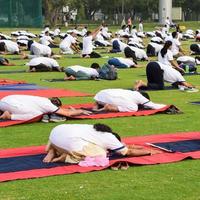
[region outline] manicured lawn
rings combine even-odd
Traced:
[[[117,200],[125,199],[148,200],[200,200],[199,160],[187,160],[179,163],[150,166],[135,166],[131,167],[126,171],[116,171],[106,170],[98,172],[57,176],[45,178],[6,182],[0,184],[0,199],[5,200],[44,200],[67,199],[94,200],[108,200],[112,199]],[[188,101],[196,101],[200,100],[200,93],[187,93],[175,90],[171,91],[159,91],[149,92],[151,99],[155,102],[170,104],[174,104],[184,112],[184,114],[178,115],[158,115],[143,117],[135,117],[119,118],[99,120],[70,120],[65,123],[82,123],[93,124],[97,122],[104,123],[110,126],[122,136],[130,136],[154,134],[182,132],[191,131],[199,131],[200,123],[199,116],[200,110],[200,106],[190,105]],[[64,77],[64,73],[30,73],[8,74],[0,74],[0,78],[7,78],[19,80],[26,80],[27,82],[50,87],[71,89],[94,94],[100,90],[106,88],[131,88],[136,80],[141,79],[145,80],[145,67],[148,62],[139,62],[141,68],[135,69],[119,70],[119,79],[115,81],[81,81],[52,83],[41,81],[41,79],[50,78],[60,78]],[[51,123],[47,124],[41,123],[33,123],[35,124],[22,125],[5,128],[0,128],[0,149],[6,148],[21,147],[46,144],[51,129],[59,124]],[[106,63],[108,58],[93,59],[89,59],[74,58],[65,55],[58,61],[61,66],[68,66],[76,64],[87,66],[94,62],[101,64]],[[74,98],[62,98],[62,102],[67,104],[93,102],[92,97],[78,97]],[[18,65],[13,67],[1,67],[1,70],[9,70],[26,69],[26,66],[20,66],[29,60],[12,60]],[[200,76],[187,76],[186,80],[200,87]],[[186,28],[199,28],[199,22],[186,23]],[[185,51],[189,53],[189,46],[193,41],[191,40],[182,42]],[[149,31],[157,24],[146,24]],[[111,57],[116,55],[106,53],[101,55]],[[12,30],[2,29],[4,33]],[[40,31],[33,28],[33,31],[38,33]],[[20,56],[7,56],[9,58],[18,57]],[[150,39],[145,39],[146,44]],[[98,51],[105,52],[105,49]],[[123,56],[121,53],[116,56]],[[157,58],[151,58],[152,61]],[[116,30],[115,26],[112,30]]]

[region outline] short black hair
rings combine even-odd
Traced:
[[[90,67],[94,69],[99,69],[100,67],[101,66],[97,63],[92,63]]]
[[[58,107],[62,106],[62,103],[59,98],[55,97],[54,97],[50,99],[51,103]]]
[[[104,132],[108,132],[112,134],[120,141],[121,141],[121,140],[120,136],[116,133],[112,131],[112,129],[108,126],[104,124],[98,123],[97,124],[93,124],[95,125],[93,126],[96,131]]]
[[[92,32],[91,31],[87,31],[86,34],[86,36],[89,36]]]
[[[177,32],[175,31],[173,32],[172,33],[172,37],[175,38],[177,36]]]

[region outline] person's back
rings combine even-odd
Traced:
[[[172,51],[168,49],[166,54],[163,56],[162,56],[160,51],[158,54],[158,61],[163,64],[166,65],[171,66],[170,60],[171,62],[173,59],[173,55]]]
[[[81,71],[89,75],[93,76],[97,76],[97,78],[99,74],[98,74],[97,70],[92,68],[80,66],[81,65],[73,65],[75,66],[71,66],[67,67],[75,71],[76,72]]]
[[[59,125],[53,129],[50,135],[50,141],[55,145],[59,143],[59,147],[69,151],[71,152],[73,151],[78,152],[76,151],[81,151],[84,145],[86,145],[90,143],[92,143],[104,149],[105,151],[109,149],[113,149],[116,147],[116,143],[117,143],[117,147],[122,146],[122,145],[118,139],[112,134],[108,132],[97,131],[95,130],[93,125],[81,124],[62,124],[64,125]]]
[[[51,56],[52,50],[51,52],[51,48],[45,45],[35,42],[31,45],[31,48],[30,49],[32,54],[38,56]]]
[[[93,38],[92,35],[87,36],[83,37],[83,46],[82,55],[87,55],[91,54],[93,50],[93,46],[92,42]]]
[[[47,113],[54,112],[58,110],[58,107],[51,103],[51,101],[47,98],[35,96],[27,95],[10,95],[1,99],[1,104],[2,102],[5,103],[0,106],[0,110],[5,111],[7,111],[11,113],[11,117],[13,114],[13,118],[12,116],[11,119],[16,120],[22,120],[27,119],[25,120],[31,119],[42,114]]]

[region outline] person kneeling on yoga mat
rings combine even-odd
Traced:
[[[117,154],[125,156],[140,156],[151,155],[159,153],[161,151],[146,149],[140,146],[132,145],[126,145],[121,142],[121,138],[118,134],[113,132],[109,126],[102,124],[89,125],[87,124],[63,124],[57,126],[51,131],[48,144],[46,148],[47,154],[43,160],[46,163],[55,162],[78,163],[83,160],[87,157],[98,157],[96,156],[107,157],[111,153]]]
[[[60,67],[58,63],[55,59],[46,57],[37,57],[32,59],[25,65],[29,66],[29,68],[28,72],[40,72],[57,71],[61,72],[65,69],[62,67]]]
[[[98,63],[93,63],[90,68],[77,65],[73,66],[67,67],[64,71],[66,75],[64,78],[64,80],[90,80],[99,78],[99,73],[100,67]]]
[[[149,100],[149,96],[146,92],[141,93],[137,91],[128,90],[124,89],[104,89],[106,90],[102,90],[95,95],[94,99],[96,104],[93,109],[95,111],[104,111],[123,112],[131,112],[138,111],[139,107],[140,108],[159,109],[164,107],[167,105],[161,104],[156,104]]]
[[[0,111],[2,111],[2,113],[0,117],[0,119],[10,120],[29,120],[41,115],[50,114],[50,119],[45,119],[41,121],[47,122],[49,120],[55,122],[61,121],[65,121],[66,117],[70,117],[75,115],[86,114],[86,115],[90,114],[90,112],[80,109],[75,109],[73,108],[69,109],[65,109],[61,108],[62,103],[61,102],[57,97],[50,99],[43,97],[27,95],[10,95],[5,97],[0,100]],[[59,116],[63,116],[62,118]]]
[[[151,62],[149,63],[148,63],[146,68],[147,82],[148,80],[147,84],[141,80],[137,81],[136,82],[134,89],[137,90],[163,90],[164,88],[164,81],[167,82],[171,83],[173,87],[177,88],[184,87],[183,90],[187,89],[193,91],[195,91],[194,86],[186,81],[180,72],[168,65],[163,64],[159,62]]]

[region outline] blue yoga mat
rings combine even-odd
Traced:
[[[185,153],[189,152],[200,151],[200,140],[185,140],[183,141],[170,142],[158,143],[153,143],[149,145],[151,145],[167,151],[172,152],[180,152]]]
[[[33,90],[48,89],[45,87],[39,86],[35,84],[14,84],[10,85],[6,85],[0,86],[0,91],[16,90]]]

